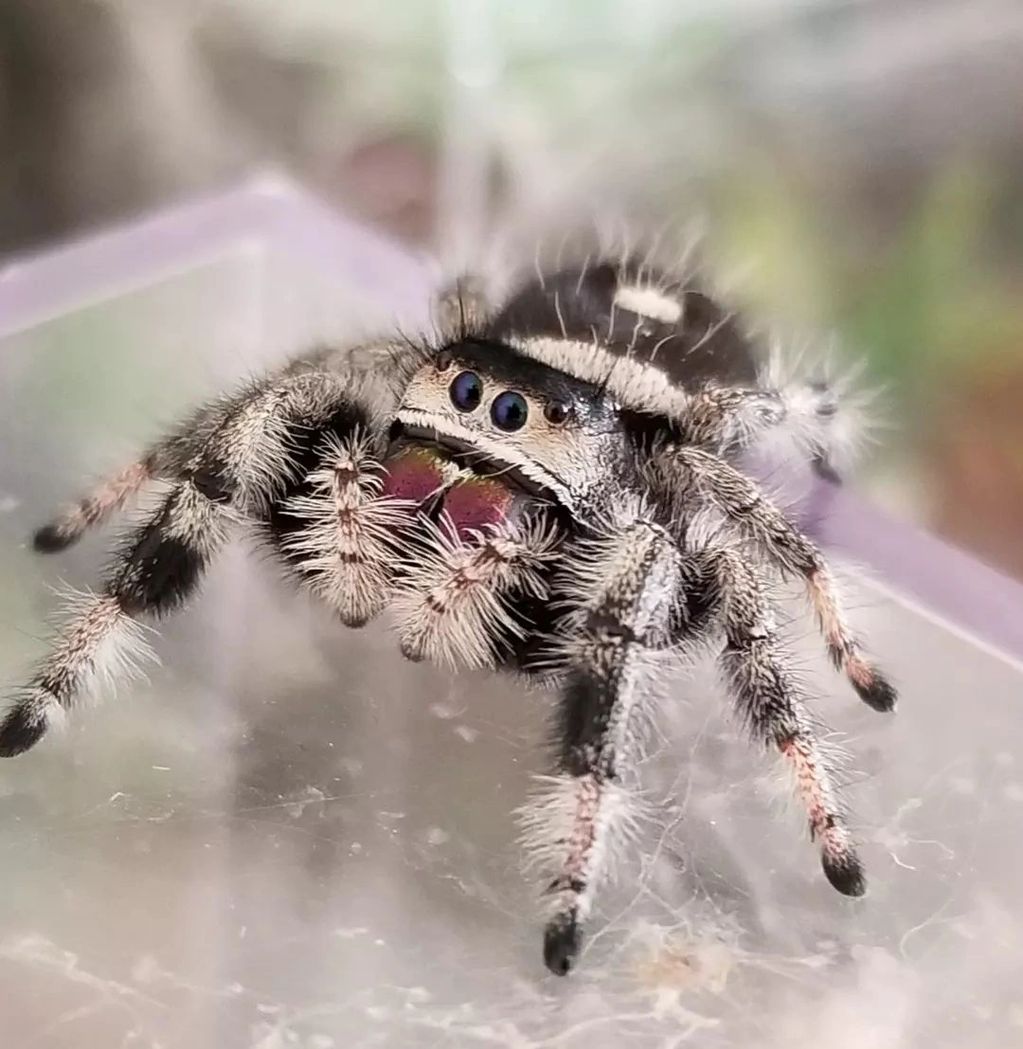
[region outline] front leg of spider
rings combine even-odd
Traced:
[[[591,911],[596,893],[633,826],[629,789],[637,748],[636,717],[651,698],[651,665],[655,652],[662,651],[669,633],[679,583],[677,550],[671,538],[659,527],[639,515],[607,529],[597,538],[580,541],[568,554],[562,585],[575,607],[561,631],[559,650],[568,672],[561,696],[557,737],[557,769],[543,793],[524,812],[524,842],[544,874],[550,911],[544,935],[544,961],[551,971],[561,976],[570,972],[581,947],[581,928]]]

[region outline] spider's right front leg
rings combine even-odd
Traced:
[[[557,774],[547,780],[546,790],[523,812],[524,842],[544,874],[552,909],[544,935],[544,960],[551,971],[562,976],[570,970],[581,946],[581,926],[592,909],[594,897],[630,827],[632,814],[627,781],[638,747],[638,708],[650,699],[651,673],[667,643],[680,589],[680,557],[673,539],[659,527],[644,519],[640,506],[634,509],[597,539],[582,541],[568,555],[568,592],[577,611],[570,616],[559,647],[569,672],[561,698],[558,734]]]

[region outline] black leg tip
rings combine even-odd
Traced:
[[[890,682],[875,670],[868,683],[854,683],[854,688],[861,699],[874,710],[886,713],[894,710],[897,703],[897,691]]]
[[[33,548],[39,553],[51,553],[58,552],[72,545],[76,537],[70,536],[63,532],[55,524],[49,524],[38,529],[33,536]]]
[[[561,916],[547,925],[544,937],[544,960],[547,968],[556,975],[565,976],[570,972],[580,949],[581,937],[576,919],[570,916]]]
[[[866,891],[866,878],[861,864],[856,854],[848,854],[839,858],[823,857],[822,862],[823,870],[829,882],[838,892],[850,897],[862,897]]]
[[[13,757],[31,748],[45,734],[47,727],[47,719],[36,711],[24,706],[15,706],[6,715],[0,725],[0,757]]]

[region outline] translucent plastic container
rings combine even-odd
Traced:
[[[553,698],[481,672],[454,677],[400,660],[386,623],[349,633],[280,582],[272,566],[242,547],[225,555],[193,608],[168,622],[156,642],[163,665],[20,758],[0,763],[0,1027],[4,1047],[110,1047],[555,1046],[870,1047],[1023,1045],[1023,924],[1017,888],[1023,861],[1023,589],[966,557],[839,494],[819,491],[807,514],[833,555],[861,567],[846,571],[853,615],[903,690],[899,714],[885,719],[862,706],[826,665],[810,623],[795,600],[793,633],[819,713],[844,734],[854,760],[850,793],[872,886],[864,901],[846,901],[827,886],[776,767],[741,738],[709,670],[680,679],[643,775],[652,819],[616,888],[605,893],[577,973],[562,981],[543,970],[534,887],[519,874],[513,811],[545,768],[545,717]],[[307,344],[424,320],[429,288],[424,268],[394,246],[330,213],[279,181],[265,180],[20,263],[0,272],[0,677],[15,685],[41,650],[54,584],[94,584],[103,561],[103,536],[47,560],[27,549],[30,529],[89,478],[116,465],[195,400]]]

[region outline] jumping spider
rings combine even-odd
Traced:
[[[13,756],[32,746],[100,674],[140,644],[136,618],[169,613],[193,596],[208,564],[237,529],[256,531],[297,580],[325,601],[348,626],[361,626],[390,606],[404,656],[450,667],[505,667],[559,686],[555,766],[546,794],[524,810],[526,837],[542,867],[549,912],[542,951],[550,971],[567,974],[580,950],[581,930],[628,817],[628,781],[637,756],[637,723],[651,702],[657,669],[708,638],[720,645],[719,667],[743,723],[790,766],[830,883],[842,894],[861,896],[865,879],[824,758],[778,638],[765,578],[778,572],[802,580],[832,660],[865,702],[880,712],[894,709],[896,692],[863,652],[839,606],[823,556],[739,467],[742,454],[785,427],[809,461],[828,474],[840,396],[820,381],[772,386],[757,342],[711,295],[636,260],[599,258],[536,275],[494,308],[459,292],[446,298],[449,332],[427,345],[396,338],[347,350],[325,349],[303,356],[232,395],[207,405],[34,536],[38,551],[60,551],[112,514],[151,481],[168,485],[154,514],[126,537],[99,592],[82,596],[68,624],[0,723],[0,753]]]

